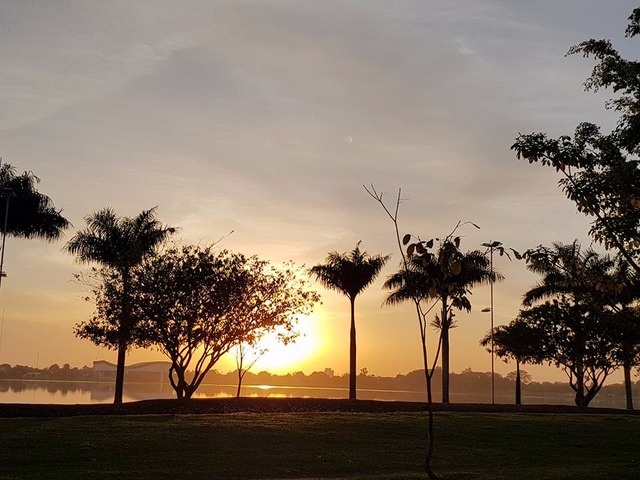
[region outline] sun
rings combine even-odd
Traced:
[[[252,369],[252,371],[256,372],[264,370],[274,374],[280,374],[302,370],[306,362],[316,356],[321,349],[321,338],[317,327],[318,319],[313,313],[312,315],[300,317],[297,326],[297,330],[300,334],[295,341],[286,345],[282,344],[278,339],[277,333],[269,334],[262,338],[258,346],[259,349],[267,350],[260,357]]]

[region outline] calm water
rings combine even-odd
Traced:
[[[0,380],[0,403],[63,404],[111,403],[113,399],[113,383],[45,381],[14,381]],[[245,385],[242,390],[242,396],[265,397],[341,398],[348,398],[348,389],[324,388],[309,388],[263,385],[259,386]],[[175,397],[173,390],[169,384],[135,383],[125,383],[124,401],[134,401]],[[425,401],[425,392],[420,392],[393,390],[376,390],[358,389],[358,399],[396,401]],[[235,397],[236,385],[202,385],[194,398],[206,398]],[[523,404],[560,404],[573,405],[572,395],[550,396],[529,396],[523,393]],[[451,394],[451,402],[456,403],[490,403],[490,391],[485,394]],[[624,398],[599,395],[592,403],[593,407],[625,408]],[[511,404],[514,400],[513,394],[503,395],[496,394],[496,403]],[[435,400],[439,401],[439,394],[435,394]]]

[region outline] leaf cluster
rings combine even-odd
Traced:
[[[567,54],[579,54],[596,59],[597,63],[585,84],[586,89],[596,91],[602,88],[610,88],[621,95],[607,103],[607,107],[620,112],[621,116],[614,131],[607,135],[601,133],[599,127],[587,122],[579,124],[573,135],[550,139],[545,133],[520,134],[511,148],[516,151],[518,158],[553,168],[562,175],[559,184],[566,196],[575,203],[578,211],[594,218],[591,224],[590,235],[608,249],[617,249],[636,271],[640,272],[640,196],[638,188],[640,184],[640,71],[640,62],[622,58],[609,41],[591,39],[571,48]],[[631,38],[639,33],[640,7],[632,12],[626,35]]]
[[[4,226],[6,220],[6,228],[7,234],[24,238],[38,238],[44,240],[53,241],[59,239],[65,229],[71,226],[70,222],[62,216],[61,210],[56,208],[52,200],[47,196],[41,193],[36,189],[41,180],[30,171],[18,175],[15,168],[6,162],[0,166],[0,196],[2,200],[0,211],[0,225]]]
[[[460,249],[461,237],[451,234],[442,239],[436,238],[411,242],[412,235],[408,234],[403,237],[403,243],[406,247],[407,267],[389,277],[384,286],[392,291],[385,303],[394,304],[416,298],[424,300],[446,299],[451,302],[451,306],[459,310],[471,311],[470,293],[473,286],[502,279],[501,275],[491,270],[489,258],[479,250],[464,252]]]

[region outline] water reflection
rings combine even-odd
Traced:
[[[0,403],[60,404],[112,403],[114,394],[114,386],[112,382],[86,382],[15,380],[0,380]],[[242,395],[249,397],[291,397],[314,398],[348,398],[348,389],[330,388],[276,386],[264,385],[242,385]],[[174,391],[168,383],[125,383],[124,400],[129,402],[141,400],[175,398]],[[425,401],[425,393],[421,391],[358,389],[358,399],[393,401],[410,401],[421,402]],[[194,398],[222,398],[235,397],[237,385],[219,385],[205,384],[200,387]],[[573,395],[528,395],[524,393],[523,404],[548,404],[573,405]],[[451,393],[452,403],[491,403],[490,391],[486,393]],[[598,407],[625,408],[624,397],[600,394],[590,405]],[[513,394],[496,394],[496,403],[505,404],[513,404]]]

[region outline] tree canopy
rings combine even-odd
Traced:
[[[573,136],[565,135],[553,139],[544,133],[521,134],[512,147],[520,158],[554,168],[561,176],[559,183],[566,196],[575,203],[578,211],[593,217],[589,234],[608,249],[616,249],[636,271],[640,273],[640,197],[637,192],[640,181],[640,68],[640,61],[623,59],[608,40],[598,40],[590,39],[570,48],[568,54],[579,54],[596,59],[597,63],[584,85],[587,90],[611,89],[620,95],[607,103],[607,107],[619,112],[620,117],[614,131],[604,135],[596,124],[585,122],[577,126]],[[640,8],[636,8],[629,18],[630,22],[626,32],[626,37],[635,37],[640,31]]]
[[[37,186],[40,182],[39,178],[29,171],[18,175],[14,166],[7,163],[2,163],[0,169],[0,227],[4,227],[6,219],[6,231],[8,235],[25,238],[37,238],[48,241],[54,241],[60,238],[64,230],[71,226],[70,222],[62,216],[61,210],[56,208],[52,200],[37,190]]]
[[[141,319],[142,331],[141,343],[154,345],[172,361],[169,376],[178,398],[190,398],[197,389],[206,375],[219,359],[241,340],[254,342],[257,338],[270,332],[291,332],[301,316],[308,315],[319,298],[315,292],[307,288],[307,282],[300,277],[296,268],[290,264],[277,268],[260,259],[226,251],[217,252],[211,247],[186,246],[179,248],[173,248],[150,257],[132,273],[132,286],[136,315]]]

